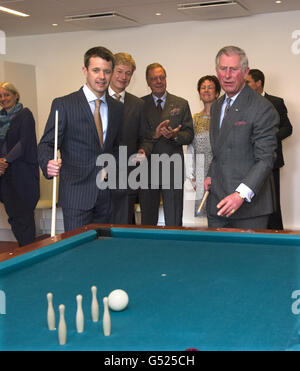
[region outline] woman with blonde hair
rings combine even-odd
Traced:
[[[31,112],[28,108],[24,108],[20,101],[20,95],[14,85],[8,82],[0,83],[0,105],[2,108],[0,111],[0,200],[4,204],[12,230],[20,246],[23,246],[33,242],[35,238],[35,229],[34,210],[39,198],[39,170],[37,158],[37,145],[35,129],[35,121]]]

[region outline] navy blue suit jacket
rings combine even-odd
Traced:
[[[106,98],[108,106],[108,126],[103,150],[101,149],[99,139],[91,110],[83,91],[82,88],[80,90],[63,97],[57,98],[53,101],[50,114],[42,137],[38,147],[38,151],[39,163],[45,177],[49,178],[47,174],[47,164],[49,160],[53,159],[54,137],[55,111],[58,110],[59,114],[58,125],[58,147],[61,153],[62,163],[59,180],[59,193],[58,204],[63,207],[85,210],[93,208],[95,204],[99,190],[96,184],[96,178],[100,168],[96,166],[96,160],[98,156],[104,153],[108,153],[117,156],[123,116],[123,105],[107,95]]]

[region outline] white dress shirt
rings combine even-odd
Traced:
[[[103,135],[103,143],[105,140],[107,131],[108,123],[108,107],[105,94],[100,98],[101,102],[100,109],[100,114],[102,123]],[[99,99],[88,87],[86,84],[83,87],[83,91],[91,109],[91,111],[94,117],[95,105],[95,100]]]
[[[153,93],[152,95],[154,100],[155,106],[157,106],[157,102],[159,98],[162,102],[161,101],[161,106],[163,111],[166,101],[167,94],[165,91],[165,94],[160,98],[156,97]]]
[[[119,101],[124,104],[125,98],[125,91],[124,89],[121,93],[117,93],[109,86],[108,90],[108,94],[113,98],[116,99],[115,94],[119,94],[120,95],[120,99]]]

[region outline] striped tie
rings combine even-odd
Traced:
[[[113,95],[116,100],[119,101],[120,101],[121,97],[121,95],[117,93],[114,93]]]
[[[227,103],[225,108],[224,115],[223,119],[224,119],[228,112],[231,106],[231,98],[227,98]]]
[[[157,107],[156,105],[158,112],[162,113],[160,112],[162,112],[162,108],[161,103],[163,102],[162,99],[158,99],[157,102]]]

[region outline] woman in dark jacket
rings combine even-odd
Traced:
[[[34,210],[39,199],[40,194],[39,183],[39,170],[37,158],[37,145],[35,129],[35,122],[32,113],[28,108],[24,108],[19,101],[20,95],[14,86],[8,82],[0,83],[0,105],[2,108],[0,112],[0,199],[4,204],[12,230],[20,246],[23,246],[33,242],[35,238],[35,229]]]

